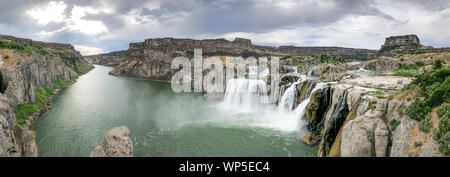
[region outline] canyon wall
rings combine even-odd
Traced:
[[[95,64],[109,66],[116,66],[122,61],[126,58],[128,51],[126,50],[122,50],[124,51],[117,51],[103,54],[84,56],[84,58],[85,60],[92,64]]]
[[[110,74],[114,75],[141,78],[169,81],[173,73],[170,68],[172,59],[179,56],[193,58],[194,49],[202,49],[203,57],[208,57],[215,56],[223,59],[227,56],[240,56],[245,58],[250,56],[257,57],[268,56],[275,56],[279,57],[288,56],[305,56],[310,57],[313,55],[328,54],[332,56],[338,56],[362,60],[370,59],[376,52],[372,50],[347,48],[337,47],[300,47],[288,46],[274,47],[253,45],[249,39],[237,38],[233,41],[229,41],[224,39],[209,39],[201,40],[185,39],[163,38],[157,38],[155,39],[148,39],[143,42],[130,44],[125,60],[121,61]],[[106,57],[99,63],[110,63]],[[111,57],[109,60],[117,60],[116,57]],[[110,54],[104,54],[106,56]]]
[[[35,133],[28,129],[28,127],[23,127],[16,122],[16,118],[14,112],[21,104],[33,103],[37,103],[36,90],[45,85],[53,86],[53,81],[60,77],[66,80],[73,79],[93,69],[93,66],[83,59],[80,53],[73,48],[70,44],[62,44],[42,42],[8,36],[0,36],[2,44],[0,51],[0,89],[0,125],[0,157],[5,156],[37,156],[37,147],[34,141]]]

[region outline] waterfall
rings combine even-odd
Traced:
[[[235,108],[246,110],[251,110],[261,106],[264,103],[269,103],[267,91],[266,84],[263,80],[249,79],[240,78],[236,79],[232,79],[228,80],[224,97],[224,102],[223,102],[225,106],[229,106]]]
[[[297,84],[291,84],[291,86],[286,89],[286,90],[282,96],[279,103],[278,104],[278,108],[279,112],[287,112],[293,110],[296,102],[297,102],[297,87],[296,89]]]
[[[279,102],[278,103],[278,111],[281,112],[289,112],[293,110],[297,105],[296,106],[297,100],[297,88],[296,88],[298,84],[306,80],[307,80],[307,78],[303,76],[304,77],[301,77],[294,83],[289,86],[280,98]]]
[[[269,99],[265,82],[260,79],[252,79],[257,77],[251,77],[258,73],[257,69],[253,68],[248,68],[248,75],[250,79],[240,78],[236,78],[228,80],[223,102],[219,104],[223,114],[232,116],[224,122],[241,125],[244,124],[265,127],[275,128],[280,130],[292,132],[301,130],[304,126],[304,122],[302,119],[305,114],[305,109],[309,102],[311,93],[316,90],[325,88],[327,83],[312,84],[306,91],[305,89],[307,99],[299,104],[298,103],[299,94],[297,90],[297,84],[312,78],[297,73],[298,80],[287,87],[288,88],[282,86],[274,92],[279,92],[278,105],[268,104],[263,103],[269,103]],[[278,81],[271,84],[278,84]]]
[[[316,67],[311,67],[308,72],[307,75],[308,76],[312,76],[312,73]]]
[[[306,111],[306,109],[305,111],[307,105],[309,104],[310,100],[310,94],[309,94],[305,100],[296,107],[294,111],[302,120],[305,115]],[[313,90],[309,93],[315,92],[314,91],[321,89],[319,90],[326,88],[327,84],[328,83],[317,83]]]

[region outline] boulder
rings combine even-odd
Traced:
[[[123,126],[119,127],[116,127],[108,131],[106,135],[103,143],[95,148],[93,152],[91,152],[90,157],[132,157],[133,155],[133,144],[131,138],[129,137],[130,131],[127,127]]]

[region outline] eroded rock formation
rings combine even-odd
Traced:
[[[123,126],[119,127],[116,127],[108,131],[104,139],[104,142],[100,145],[95,148],[93,152],[90,153],[90,157],[132,157],[133,155],[133,144],[131,138],[129,137],[130,131],[127,127]]]

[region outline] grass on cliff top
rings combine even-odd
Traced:
[[[35,93],[36,101],[36,103],[34,103],[20,104],[16,110],[15,109],[16,122],[23,127],[27,127],[30,123],[28,116],[36,112],[38,112],[44,109],[46,105],[49,100],[50,96],[54,95],[56,90],[59,89],[66,87],[75,81],[73,80],[64,80],[61,76],[57,76],[57,78],[53,83],[53,87],[46,85],[42,86],[42,88],[38,88]]]
[[[26,44],[20,44],[10,41],[4,40],[0,40],[0,49],[10,49],[19,51],[27,53],[29,55],[31,55],[34,51],[34,53],[38,53],[42,55],[46,55],[49,54],[46,50],[39,46],[30,46]]]

